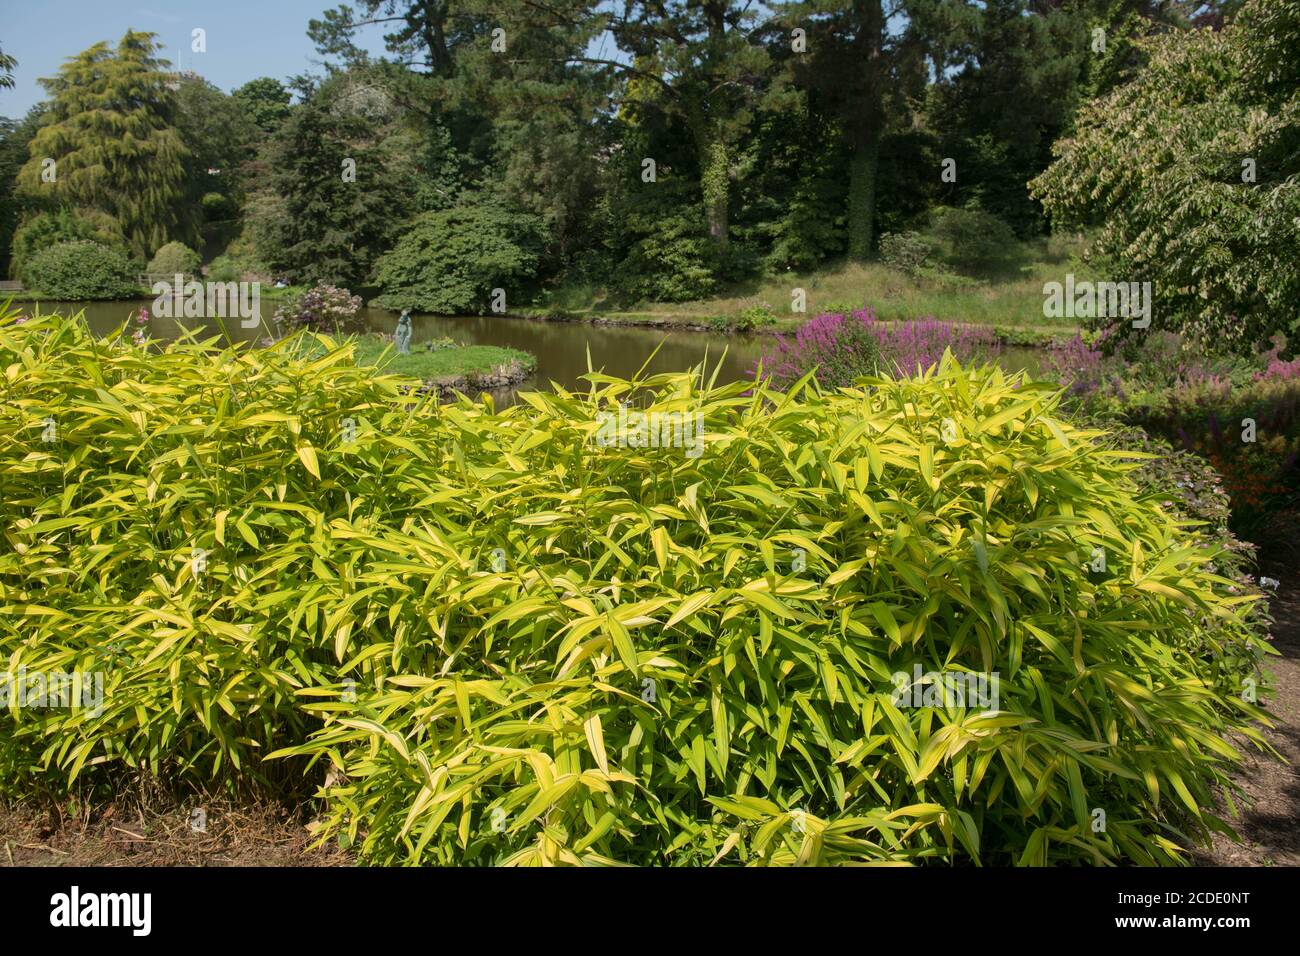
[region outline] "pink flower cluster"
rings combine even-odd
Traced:
[[[147,344],[148,338],[146,330],[150,320],[150,314],[147,309],[142,308],[136,318],[138,328],[133,331],[132,340],[135,345],[140,346]]]
[[[937,364],[947,349],[963,362],[998,351],[998,342],[989,328],[939,321],[933,318],[892,322],[879,322],[870,308],[847,313],[824,313],[799,325],[793,336],[777,335],[774,350],[763,354],[762,367],[778,387],[787,387],[815,366],[818,383],[829,388],[851,385],[858,376],[874,374],[913,374]]]
[[[911,320],[889,323],[874,323],[871,327],[886,363],[886,370],[897,368],[900,373],[910,375],[938,364],[947,349],[962,363],[996,354],[1001,347],[992,329],[984,326],[944,322],[932,317],[920,320]],[[874,320],[874,314],[866,313],[868,320]]]
[[[1279,358],[1275,354],[1270,357],[1269,363],[1264,370],[1256,374],[1256,380],[1286,381],[1300,378],[1300,356],[1289,361],[1285,361]]]
[[[275,314],[276,321],[293,326],[329,330],[346,325],[354,319],[362,307],[362,297],[353,295],[349,290],[322,283],[308,290],[293,305],[281,306]]]

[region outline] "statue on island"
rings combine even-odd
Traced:
[[[402,311],[397,324],[394,339],[397,352],[401,354],[409,354],[412,335],[412,326],[409,309]]]

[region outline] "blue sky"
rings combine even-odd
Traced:
[[[129,28],[157,33],[167,59],[193,70],[227,92],[255,77],[270,76],[283,80],[298,73],[319,72],[318,56],[306,34],[307,22],[342,0],[70,0],[0,0],[0,49],[18,59],[14,89],[0,90],[0,115],[18,119],[45,94],[36,79],[54,75],[65,60],[100,40],[117,41]],[[369,29],[362,44],[374,54],[382,53],[382,28]],[[198,26],[206,31],[207,53],[191,53],[191,31]]]

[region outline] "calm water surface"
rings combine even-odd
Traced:
[[[765,337],[630,327],[593,325],[575,322],[548,322],[492,316],[455,316],[413,315],[413,343],[418,344],[432,338],[449,337],[463,344],[509,346],[537,356],[537,373],[517,387],[521,390],[547,389],[552,381],[570,390],[586,387],[579,377],[586,373],[588,351],[593,370],[628,378],[651,358],[647,373],[686,370],[707,361],[710,371],[720,363],[719,383],[744,379],[763,351]],[[152,306],[151,300],[140,301],[39,303],[40,312],[70,314],[83,310],[93,332],[108,334],[141,310]],[[234,341],[252,341],[266,337],[263,330],[240,328],[238,320],[171,319],[151,315],[149,331],[152,338],[165,340],[177,337],[187,328],[209,335],[225,332]],[[1005,368],[1038,370],[1038,353],[1032,348],[1003,349],[1000,361]],[[385,310],[364,307],[359,318],[368,330],[392,334],[398,316]],[[493,393],[498,405],[514,403],[514,390],[498,390]]]

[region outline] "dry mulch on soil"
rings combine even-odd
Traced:
[[[107,806],[84,806],[73,801],[61,806],[45,805],[38,809],[19,803],[0,805],[0,866],[222,866],[350,866],[355,860],[335,846],[308,849],[313,841],[304,822],[282,806],[259,801],[236,801],[225,798],[193,798],[183,803],[161,796],[141,797],[120,797]]]
[[[1245,792],[1238,805],[1242,815],[1234,820],[1221,806],[1218,814],[1229,822],[1244,840],[1239,844],[1216,833],[1211,849],[1194,854],[1199,865],[1236,866],[1300,866],[1300,572],[1292,562],[1285,563],[1265,561],[1262,573],[1281,582],[1268,604],[1275,622],[1272,630],[1273,642],[1281,657],[1268,657],[1263,664],[1272,676],[1272,689],[1261,700],[1273,717],[1275,726],[1263,731],[1271,744],[1287,760],[1285,764],[1252,748],[1246,751],[1247,759],[1236,777]]]

